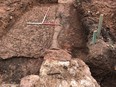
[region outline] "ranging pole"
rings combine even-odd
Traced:
[[[97,35],[98,39],[101,33],[102,26],[103,22],[103,16],[105,15],[101,14],[99,20],[98,29],[97,31]]]
[[[42,21],[43,24],[45,20],[50,9],[50,7],[49,7]]]
[[[95,44],[96,43],[97,31],[96,29],[93,33],[92,43]]]

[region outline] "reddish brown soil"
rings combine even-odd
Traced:
[[[82,24],[80,24],[76,8],[72,5],[65,5],[65,4],[61,6],[61,12],[60,9],[58,13],[58,10],[59,4],[38,4],[40,5],[35,5],[27,11],[26,9],[25,12],[22,16],[21,14],[15,18],[18,21],[11,22],[14,24],[11,26],[7,26],[10,24],[9,21],[7,25],[6,26],[10,29],[6,32],[7,31],[3,31],[6,33],[1,33],[2,35],[1,39],[0,40],[0,58],[1,58],[0,62],[1,62],[0,66],[1,68],[0,73],[4,82],[11,82],[9,83],[15,82],[19,82],[20,79],[24,76],[31,74],[37,74],[39,68],[42,61],[39,60],[40,57],[44,56],[46,49],[50,49],[52,42],[55,26],[43,25],[27,25],[27,22],[41,22],[48,8],[50,7],[50,10],[45,21],[46,22],[54,22],[56,18],[61,16],[62,25],[62,29],[59,35],[58,36],[58,42],[60,46],[60,48],[64,49],[70,52],[71,54],[71,50],[75,56],[76,57],[83,57],[83,55],[81,55],[81,49],[83,49],[86,45],[85,41],[83,40],[85,39],[83,33],[82,28],[80,25]],[[38,60],[38,63],[35,63],[39,66],[38,68],[34,65],[35,61],[37,62]],[[37,68],[37,70],[33,69],[32,67],[33,67]],[[3,60],[2,62],[2,59],[5,59],[5,61]],[[19,62],[15,63],[17,59],[17,61]],[[76,50],[75,52],[72,51]],[[20,18],[17,17],[21,16],[20,17]],[[29,60],[26,59],[30,58],[29,59]],[[28,66],[32,65],[31,66],[31,67]],[[15,66],[14,67],[14,68],[11,67]],[[24,57],[24,62],[23,60]],[[15,68],[17,67],[18,69]],[[17,74],[18,71],[18,76]],[[7,63],[8,61],[8,65]],[[29,72],[30,70],[30,74]]]
[[[116,21],[116,1],[114,0],[110,0],[106,1],[108,0],[101,0],[103,1],[99,0],[95,1],[97,0],[93,0],[93,3],[96,9],[96,11],[100,11],[98,12],[100,13],[96,15],[99,15],[101,13],[105,14],[104,15],[104,25],[108,27],[114,35],[115,37],[116,35],[116,25],[115,27]]]
[[[21,15],[33,6],[34,3],[35,5],[34,0],[12,0],[8,1],[4,0],[1,0],[0,3],[0,10],[1,8],[0,13],[0,38],[8,32],[12,26],[17,20],[19,18],[20,18]]]
[[[36,25],[27,25],[27,22],[41,22],[43,18],[46,11],[47,11],[48,7],[50,7],[50,10],[47,16],[47,18],[45,22],[54,22],[57,15],[56,13],[57,11],[57,7],[60,5],[49,5],[43,6],[45,5],[40,5],[38,6],[34,6],[31,10],[27,12],[19,19],[18,20],[7,33],[7,34],[2,37],[0,41],[0,54],[1,58],[5,58],[3,59],[9,58],[15,56],[36,57],[34,58],[45,55],[44,54],[45,50],[50,48],[54,31],[53,31],[55,27],[54,26]],[[76,9],[70,11],[70,9],[71,9],[75,8],[72,6],[72,7],[64,5],[65,8],[64,8],[66,12],[64,13],[66,14],[61,13],[60,15],[64,18],[62,18],[64,22],[63,23],[63,28],[60,33],[58,42],[63,49],[72,50],[76,48],[81,48],[85,47],[84,39],[83,35],[84,36],[81,30],[83,29],[81,28],[78,20],[79,20],[77,16],[74,14],[77,14]],[[68,17],[67,15],[69,15],[69,19]],[[66,16],[67,18],[64,17]],[[73,18],[76,17],[75,19]],[[73,15],[70,15],[71,14]],[[76,38],[77,37],[79,38]]]
[[[94,45],[91,50],[86,44],[90,42],[91,40],[92,31],[89,29],[95,28],[96,30],[97,26],[100,13],[101,14],[105,14],[104,18],[103,29],[107,32],[111,31],[110,32],[110,34],[109,34],[114,46],[115,46],[116,36],[116,1],[114,0],[82,0],[80,4],[81,5],[67,5],[63,4],[64,8],[61,9],[61,12],[58,12],[58,10],[59,4],[56,4],[57,0],[40,0],[42,1],[36,0],[13,0],[7,1],[4,0],[0,1],[0,59],[1,57],[0,64],[0,78],[4,81],[2,82],[10,83],[14,82],[17,83],[19,82],[21,78],[27,75],[32,74],[38,74],[40,66],[41,66],[42,60],[40,57],[43,57],[46,51],[46,49],[50,49],[52,42],[55,26],[35,25],[27,25],[27,22],[41,22],[48,8],[50,7],[50,10],[47,16],[46,22],[54,22],[57,17],[61,17],[62,25],[62,29],[59,35],[58,36],[58,43],[61,49],[68,50],[73,57],[82,59],[86,62],[88,60],[88,56],[86,56],[92,52],[93,56],[95,52],[101,50],[105,45],[100,43],[100,44]],[[107,68],[107,63],[112,66],[114,66],[116,58],[116,57],[112,57],[112,56],[116,54],[115,48],[111,53],[109,52],[105,54],[108,54],[103,56],[111,57],[111,60],[107,60],[102,59],[103,61],[99,62],[99,63],[95,61],[93,62],[97,65],[102,66],[103,62],[105,62],[104,64],[105,68],[102,68],[103,72],[106,70],[106,75],[102,75],[101,71],[97,69],[95,69],[99,67],[94,67],[94,65],[90,64],[91,71],[93,71],[97,72],[97,74],[92,72],[97,80],[101,85],[103,87],[114,87],[116,86],[115,81],[115,71],[111,71],[109,72],[109,69],[105,69]],[[103,43],[107,44],[108,40],[109,36],[105,35],[102,30],[102,38],[100,38],[103,42]],[[56,2],[53,4],[39,4],[39,2],[42,3],[47,3],[50,1],[50,3],[52,2]],[[107,49],[103,49],[104,52]],[[97,56],[97,54],[94,55]],[[86,22],[83,21],[88,21]]]
[[[108,30],[109,28],[112,33],[114,37],[115,36],[116,39],[116,25],[115,27],[116,21],[116,1],[114,0],[85,0],[85,2],[82,2],[82,9],[84,9],[86,11],[84,16],[87,17],[89,16],[92,22],[93,20],[98,23],[98,21],[100,14],[104,14],[104,21],[103,26],[105,26]]]
[[[2,58],[6,58],[10,57],[9,58],[14,56],[18,56],[33,57],[33,56],[37,58],[38,57],[42,55],[43,55],[44,51],[43,53],[44,50],[49,48],[51,45],[51,44],[53,33],[54,26],[45,26],[39,25],[41,26],[35,25],[27,25],[27,22],[41,22],[43,18],[45,13],[50,5],[45,5],[47,6],[34,6],[31,10],[27,12],[13,25],[12,29],[9,30],[9,32],[7,32],[7,34],[3,36],[0,42],[1,42],[0,48],[2,49],[0,53]],[[54,22],[55,12],[57,6],[55,5],[51,5],[51,9],[50,10],[46,21],[50,22]]]

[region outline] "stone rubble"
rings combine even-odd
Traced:
[[[63,55],[60,54],[58,54],[62,56],[59,56],[58,55],[57,60],[53,60],[49,58],[45,59],[40,69],[40,74],[38,75],[32,75],[25,77],[21,79],[20,87],[100,87],[96,81],[91,75],[90,71],[88,67],[82,60],[78,59],[62,60],[64,61],[60,60],[61,58],[64,59]],[[52,56],[52,57],[56,57],[57,56],[52,53],[51,52]],[[70,57],[72,56],[67,55]],[[59,50],[58,50],[56,51],[61,51]],[[58,58],[59,57],[59,61]]]

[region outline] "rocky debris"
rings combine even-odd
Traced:
[[[28,87],[26,86],[31,87],[100,87],[93,77],[92,77],[89,69],[87,65],[81,60],[77,59],[73,59],[64,61],[58,60],[51,60],[49,58],[47,59],[43,62],[41,67],[39,76],[33,76],[33,75],[22,78],[21,83],[20,82],[21,86],[22,87]],[[62,57],[62,59],[65,59],[63,56],[59,56],[58,56],[60,60],[61,58],[59,57]],[[61,55],[60,51],[59,54],[60,55]],[[55,55],[54,53],[53,55]],[[32,81],[32,85],[31,83]],[[69,56],[70,58],[70,55]]]

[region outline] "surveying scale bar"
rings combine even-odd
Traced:
[[[60,26],[60,24],[50,23],[41,23],[31,22],[27,22],[28,25],[47,25],[56,26]]]

